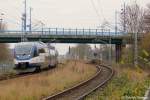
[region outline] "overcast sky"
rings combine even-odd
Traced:
[[[104,21],[104,18],[110,22],[111,23],[115,22],[114,21],[115,11],[116,10],[120,11],[124,1],[126,1],[126,3],[130,3],[134,1],[135,0],[27,0],[27,6],[28,8],[31,7],[33,8],[32,16],[33,20],[33,23],[35,23],[39,20],[40,20],[45,23],[46,26],[49,27],[64,27],[68,28],[71,27],[75,28],[77,27],[81,28],[85,27],[87,28],[92,27],[94,28],[98,26]],[[21,22],[21,15],[23,12],[24,6],[23,4],[24,0],[0,0],[0,12],[5,14],[3,17],[5,21],[7,21],[9,29],[20,28]],[[137,0],[139,4],[143,5],[142,6],[146,4],[150,0]],[[29,13],[29,8],[28,11]],[[97,14],[96,12],[97,9]]]
[[[125,4],[135,1],[135,0],[27,0],[27,6],[28,8],[31,7],[33,8],[32,13],[32,15],[33,23],[37,23],[38,20],[42,21],[47,27],[54,27],[77,28],[95,28],[101,24],[104,20],[104,18],[112,24],[114,23],[115,10],[120,11],[121,7],[123,7],[123,3],[124,1],[127,3]],[[24,6],[23,4],[24,0],[0,0],[0,13],[4,13],[4,15],[0,17],[2,17],[7,24],[8,25],[8,29],[20,29],[21,23],[21,16],[23,12]],[[141,6],[145,6],[149,1],[150,0],[137,0],[137,1]],[[67,50],[67,45],[66,48],[60,52]],[[57,48],[61,47],[63,46],[59,46]],[[29,13],[29,8],[28,11]]]

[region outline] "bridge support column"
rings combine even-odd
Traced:
[[[123,45],[119,44],[117,44],[115,45],[116,51],[116,62],[120,62],[121,61],[122,51]]]

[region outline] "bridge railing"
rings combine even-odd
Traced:
[[[67,35],[80,36],[119,36],[124,35],[123,32],[119,32],[115,33],[116,32],[110,32],[109,30],[99,29],[72,29],[56,28],[48,28],[46,29],[39,30],[37,31],[20,31],[12,30],[0,31],[0,35],[6,35],[4,36],[9,35],[21,35],[19,36],[24,35],[40,35],[44,36],[45,34],[45,36],[50,35],[65,35],[63,36]]]

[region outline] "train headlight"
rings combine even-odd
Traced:
[[[29,57],[32,55],[27,55]]]

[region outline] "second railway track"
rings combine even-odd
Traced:
[[[28,76],[37,75],[42,73],[49,72],[55,69],[56,68],[52,68],[50,69],[44,69],[40,71],[42,72],[29,72],[20,74],[16,74],[12,75],[11,74],[6,76],[0,77],[0,81],[10,80],[11,79],[22,78]]]
[[[88,95],[97,89],[101,87],[107,83],[113,76],[114,72],[113,69],[107,66],[102,65],[98,65],[100,66],[97,66],[98,71],[97,72],[92,78],[73,87],[62,92],[55,95],[53,95],[43,99],[44,100],[79,100],[83,99]]]

